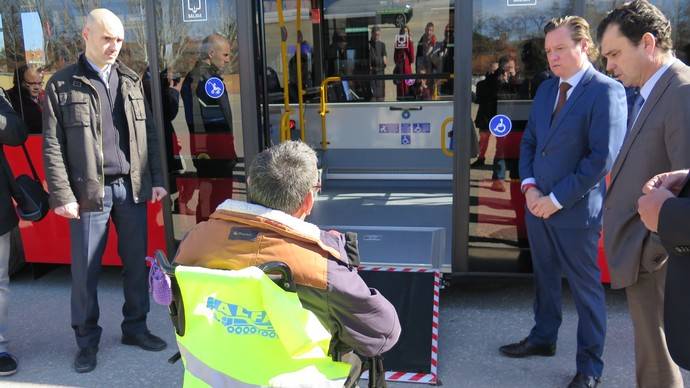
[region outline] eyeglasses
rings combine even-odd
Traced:
[[[315,193],[319,193],[321,190],[321,186],[322,188],[321,184],[318,184],[311,187],[314,189]]]

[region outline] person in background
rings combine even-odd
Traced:
[[[430,84],[430,79],[422,78],[417,80],[413,86],[412,85],[411,94],[418,100],[428,101],[433,99],[433,90]],[[419,69],[418,74],[422,75],[427,74],[425,68]]]
[[[414,52],[414,45],[412,41],[413,38],[408,26],[403,26],[396,37],[394,53],[394,58],[395,66],[393,74],[412,74],[412,65],[415,59]],[[414,80],[400,79],[395,81],[397,86],[396,90],[398,99],[405,99],[410,95],[409,91],[411,86],[414,85]]]
[[[454,74],[454,25],[452,21],[444,27],[444,39],[441,44],[440,53],[442,59],[441,66],[441,73]],[[440,83],[440,93],[444,95],[453,95],[454,83],[453,79],[451,77],[450,79],[437,81]]]
[[[436,73],[440,69],[439,54],[441,47],[436,38],[434,31],[434,24],[430,22],[426,25],[424,34],[420,37],[416,51],[416,64],[417,74],[421,69],[425,70],[426,74],[431,74]]]
[[[387,64],[387,57],[386,46],[381,40],[381,30],[379,26],[374,26],[371,31],[371,35],[369,43],[369,56],[370,74],[375,75],[384,75]],[[385,80],[371,80],[372,98],[375,101],[385,101]]]
[[[226,198],[233,197],[233,169],[237,162],[234,140],[233,119],[227,86],[222,77],[231,59],[230,42],[223,36],[215,33],[206,37],[202,42],[199,53],[199,58],[194,67],[184,78],[180,93],[183,101],[185,117],[190,136],[190,150],[198,181],[198,202],[196,208],[196,222],[208,219],[214,208]],[[186,184],[185,191],[180,193],[179,201],[181,210],[186,209],[194,190]]]
[[[16,69],[13,77],[14,85],[11,89],[7,90],[7,95],[14,109],[22,118],[27,126],[29,133],[38,134],[42,133],[42,110],[41,106],[45,96],[43,89],[43,72],[36,65],[30,64],[25,64]]]
[[[312,74],[312,48],[307,41],[301,39],[301,32],[297,40],[301,41],[300,45],[301,49],[301,63],[302,83],[303,91],[307,88],[313,87]],[[298,82],[297,77],[297,53],[296,50],[294,54],[290,59],[288,63],[289,75],[289,98],[292,103],[297,103]]]
[[[8,376],[16,373],[18,367],[16,358],[8,352],[7,328],[8,324],[9,286],[9,270],[11,247],[11,232],[18,224],[18,220],[12,200],[10,180],[16,179],[12,176],[8,176],[9,171],[8,164],[3,151],[3,146],[19,146],[27,140],[27,128],[24,122],[13,109],[1,88],[0,90],[0,376]]]

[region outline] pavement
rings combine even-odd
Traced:
[[[152,303],[148,322],[151,331],[168,341],[169,348],[161,352],[148,352],[120,344],[120,327],[122,298],[120,268],[104,267],[99,286],[99,297],[101,309],[100,323],[103,328],[97,367],[92,373],[78,374],[71,369],[76,348],[70,324],[69,309],[70,278],[68,266],[62,266],[37,279],[33,279],[31,272],[26,270],[14,276],[11,285],[9,335],[11,351],[19,358],[19,372],[13,376],[0,378],[0,386],[35,387],[39,386],[100,387],[174,387],[182,385],[182,363],[170,364],[166,361],[175,351],[173,330],[165,307]],[[572,300],[566,288],[564,300],[564,317],[556,356],[548,358],[512,359],[500,357],[498,346],[524,338],[532,324],[532,280],[528,277],[486,277],[466,276],[453,279],[452,285],[441,292],[439,375],[444,387],[566,387],[575,370],[576,328],[576,314]],[[608,315],[608,334],[604,356],[605,366],[603,387],[634,387],[634,358],[631,327],[623,291],[607,290]],[[388,386],[395,388],[425,386],[418,384],[395,383]],[[690,387],[690,373],[684,372],[685,385]]]

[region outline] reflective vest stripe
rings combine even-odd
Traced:
[[[241,388],[258,387],[257,385],[247,384],[234,379],[223,373],[210,367],[197,358],[182,345],[178,341],[178,347],[181,355],[185,361],[185,369],[193,375],[213,387]]]

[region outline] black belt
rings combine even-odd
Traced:
[[[106,175],[104,180],[104,184],[108,185],[120,180],[124,181],[127,176],[128,175]]]

